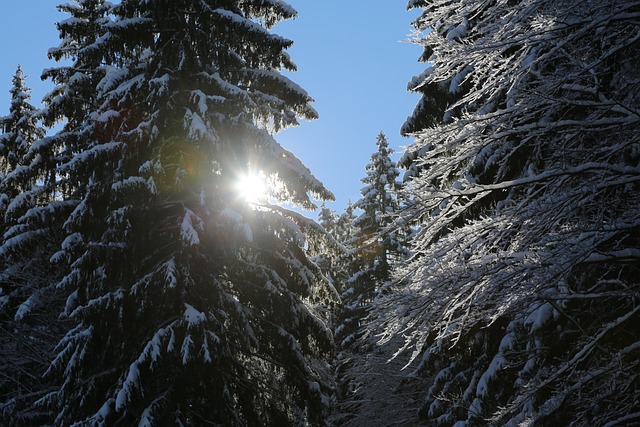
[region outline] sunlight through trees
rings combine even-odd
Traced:
[[[408,88],[422,97],[401,129],[413,141],[396,156],[383,132],[370,142],[372,154],[362,174],[360,196],[339,213],[325,204],[334,196],[278,138],[277,131],[317,117],[310,94],[281,73],[297,69],[287,50],[293,42],[272,32],[273,26],[298,14],[281,0],[216,1],[72,0],[58,7],[66,15],[57,25],[60,41],[47,55],[58,63],[41,74],[55,85],[36,109],[21,65],[13,75],[7,115],[0,117],[0,418],[1,426],[425,426],[624,426],[640,424],[640,145],[640,2],[633,0],[410,0],[407,8],[420,10],[412,40],[423,48],[424,72],[409,80]],[[294,208],[318,208],[317,222]]]

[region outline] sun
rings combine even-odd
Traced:
[[[241,197],[249,203],[255,203],[265,198],[267,189],[263,176],[258,173],[248,173],[238,178],[236,185],[236,189]]]

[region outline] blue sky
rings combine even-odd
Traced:
[[[410,23],[417,15],[416,11],[406,12],[406,0],[288,0],[299,14],[297,19],[281,23],[272,30],[293,40],[294,44],[289,53],[298,66],[298,72],[288,75],[315,99],[314,107],[320,115],[320,119],[284,131],[275,138],[296,155],[336,195],[336,202],[328,205],[341,213],[350,198],[353,202],[359,198],[360,180],[365,174],[365,166],[375,148],[376,135],[382,130],[386,133],[392,147],[398,151],[411,140],[399,136],[399,129],[418,101],[418,95],[406,93],[406,85],[412,76],[421,72],[425,65],[416,62],[421,50],[419,46],[405,42],[411,31]],[[65,17],[54,8],[64,0],[23,0],[4,2],[0,8],[0,38],[2,45],[0,68],[0,114],[4,115],[8,110],[11,77],[19,62],[29,77],[27,83],[33,90],[32,103],[38,106],[42,97],[51,87],[50,83],[39,81],[42,69],[56,65],[47,59],[47,50],[60,42],[54,23]]]

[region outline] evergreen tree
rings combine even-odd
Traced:
[[[36,108],[29,103],[31,89],[26,86],[22,69],[19,64],[12,80],[11,97],[9,115],[0,118],[0,129],[2,133],[0,137],[0,176],[2,180],[0,199],[0,212],[5,218],[3,232],[5,232],[10,220],[15,218],[16,213],[9,207],[21,193],[28,192],[35,183],[35,176],[31,176],[28,172],[28,165],[34,158],[28,156],[32,143],[44,137],[44,129],[38,125],[37,112]]]
[[[12,78],[12,87],[10,90],[11,97],[9,115],[1,118],[0,122],[2,126],[2,134],[0,150],[2,157],[2,172],[4,176],[16,169],[19,163],[21,163],[26,155],[30,143],[35,139],[37,130],[36,124],[33,118],[35,109],[28,101],[30,98],[30,90],[25,83],[25,77],[23,74],[22,68],[19,64]]]
[[[318,215],[318,220],[319,224],[323,226],[324,229],[335,237],[335,233],[337,225],[338,217],[337,213],[333,210],[327,207],[325,203],[323,202],[320,207]]]
[[[343,268],[345,279],[336,285],[341,292],[342,304],[337,313],[336,341],[341,351],[336,358],[336,374],[341,394],[341,398],[334,421],[339,425],[364,425],[358,415],[366,406],[364,402],[362,385],[367,388],[366,381],[363,376],[380,375],[384,369],[377,363],[373,373],[371,369],[371,349],[363,338],[365,319],[372,307],[379,288],[389,277],[391,270],[391,260],[395,251],[394,234],[386,228],[391,222],[391,214],[397,209],[397,193],[399,185],[396,181],[399,173],[390,156],[393,152],[384,133],[380,132],[376,141],[377,148],[366,167],[366,176],[361,180],[365,185],[361,190],[362,197],[353,205],[349,205],[339,220],[339,229],[345,243],[350,249],[349,257],[345,260]],[[355,216],[353,209],[361,210],[360,215]],[[366,420],[371,425],[372,417]]]
[[[56,85],[55,89],[44,98],[45,108],[36,115],[50,128],[62,121],[62,129],[53,135],[45,137],[42,129],[37,133],[40,139],[32,141],[17,174],[13,174],[22,182],[19,193],[7,207],[6,215],[7,227],[0,251],[8,259],[5,280],[17,282],[11,275],[35,271],[36,275],[30,274],[18,281],[22,299],[19,310],[23,317],[28,313],[41,311],[45,306],[48,313],[60,308],[53,303],[60,298],[61,288],[56,286],[61,270],[53,256],[65,240],[64,222],[79,202],[79,183],[70,182],[68,170],[71,166],[73,154],[79,152],[83,144],[87,147],[92,134],[92,127],[89,116],[96,103],[95,86],[99,80],[104,75],[102,57],[96,44],[100,19],[105,19],[110,7],[101,0],[82,0],[64,5],[58,9],[71,13],[72,18],[57,24],[63,41],[59,46],[49,50],[49,57],[58,60],[64,58],[69,60],[69,65],[45,70],[42,77],[51,79]],[[8,418],[17,418],[19,414],[10,414]],[[50,336],[56,339],[53,327]],[[35,110],[28,108],[31,113],[34,117]]]
[[[383,280],[389,277],[390,265],[390,257],[395,248],[395,237],[385,229],[391,222],[391,214],[397,210],[398,204],[397,194],[399,187],[397,180],[399,173],[394,161],[390,157],[394,150],[389,147],[387,139],[383,132],[380,132],[376,141],[377,151],[371,155],[370,163],[366,167],[366,176],[361,180],[365,185],[360,191],[362,196],[354,205],[355,209],[359,209],[363,212],[354,220],[353,224],[357,231],[356,242],[356,249],[358,256],[365,264],[365,270],[373,269],[375,278]]]
[[[2,219],[0,227],[0,242],[4,242],[19,225],[18,221],[22,213],[36,202],[32,196],[40,186],[36,182],[37,175],[33,174],[29,166],[32,162],[37,164],[38,158],[32,154],[31,149],[33,144],[44,136],[44,129],[38,125],[37,109],[29,103],[31,89],[27,87],[21,66],[18,66],[12,80],[10,108],[7,116],[0,118],[0,128],[2,132],[0,136],[0,215]],[[1,250],[0,254],[3,258],[2,281],[2,289],[1,293],[6,304],[8,298],[15,299],[20,290],[11,278],[11,272],[16,270],[8,259],[10,254]]]
[[[354,219],[355,220],[355,216],[353,203],[349,199],[347,206],[342,214],[340,214],[337,220],[336,225],[336,238],[345,245],[349,245],[353,243],[353,239],[355,235],[355,230],[353,224]]]
[[[61,125],[61,130],[46,139],[39,147],[39,153],[46,161],[46,168],[55,172],[50,173],[46,182],[49,192],[57,194],[58,198],[66,201],[61,217],[69,216],[68,208],[74,209],[81,198],[82,182],[73,181],[69,170],[74,167],[74,156],[86,149],[95,143],[95,123],[105,119],[94,116],[99,106],[98,85],[118,60],[103,50],[105,41],[99,38],[105,33],[100,28],[108,23],[112,4],[104,0],[75,0],[57,7],[59,11],[69,14],[70,18],[56,24],[61,40],[60,46],[48,50],[48,57],[57,61],[66,60],[64,65],[45,69],[42,75],[42,79],[49,79],[56,87],[44,97],[45,106],[42,113],[44,123],[48,126]]]
[[[403,158],[415,172],[406,189],[413,201],[401,210],[398,225],[424,221],[412,244],[414,256],[395,275],[400,285],[381,302],[370,331],[385,330],[384,344],[406,337],[397,350],[410,349],[423,379],[424,398],[420,414],[429,425],[621,425],[638,423],[640,363],[638,324],[639,273],[638,177],[640,173],[639,47],[635,17],[640,10],[635,1],[433,1],[413,0],[408,5],[425,9],[416,22],[430,67],[412,83],[430,98],[448,91],[442,104],[421,103],[414,114],[425,118]]]
[[[337,231],[339,217],[335,211],[326,207],[326,203],[322,203],[318,216],[318,221],[326,233],[325,243],[315,249],[318,254],[315,260],[318,265],[330,281],[334,287],[339,286],[338,283],[344,280],[344,266],[341,261],[344,259],[347,249],[338,238]]]
[[[348,205],[343,213],[339,215],[333,210],[329,209],[323,204],[321,207],[318,217],[319,222],[328,234],[328,242],[324,249],[325,265],[323,270],[328,276],[337,288],[343,289],[348,279],[352,273],[350,269],[353,265],[353,253],[349,246],[353,244],[354,229],[353,224],[354,218],[352,201],[348,201]]]
[[[343,324],[336,338],[342,338],[343,344],[351,343],[360,331],[361,322],[370,308],[379,286],[388,279],[391,271],[390,260],[395,250],[395,235],[386,228],[391,222],[391,215],[397,208],[397,193],[399,186],[397,180],[399,173],[394,162],[390,157],[393,152],[384,133],[380,132],[376,141],[377,150],[371,156],[370,162],[366,167],[366,176],[361,180],[365,185],[360,191],[362,196],[352,207],[362,211],[353,221],[355,232],[350,243],[353,253],[352,263],[349,268],[350,277],[344,285],[342,295],[344,308]]]
[[[0,251],[5,258],[7,267],[3,280],[12,283],[19,292],[14,318],[9,317],[12,328],[23,328],[10,336],[11,345],[37,353],[38,366],[32,372],[42,372],[42,365],[51,361],[52,346],[64,336],[68,323],[59,317],[65,301],[74,292],[58,284],[64,273],[64,260],[59,248],[71,248],[74,238],[67,239],[64,228],[70,213],[81,203],[80,183],[72,180],[68,171],[72,167],[74,155],[90,144],[93,132],[90,116],[96,107],[96,85],[105,74],[105,63],[98,42],[99,28],[109,12],[110,4],[100,0],[80,0],[60,6],[60,10],[72,14],[71,18],[57,24],[62,40],[59,46],[49,50],[49,57],[58,60],[67,58],[67,65],[45,70],[42,77],[51,79],[56,85],[53,91],[44,98],[45,108],[37,114],[48,128],[62,121],[61,131],[36,141],[29,149],[27,158],[21,168],[21,175],[37,184],[24,188],[19,196],[8,207],[7,214],[15,224],[5,234]],[[39,384],[32,384],[28,393],[12,397],[3,405],[2,422],[19,426],[44,422],[51,415],[45,405],[34,405],[43,395],[50,392],[54,383],[39,380]],[[38,346],[31,342],[27,347],[20,340],[21,336],[46,336]]]
[[[277,425],[323,424],[331,390],[325,359],[332,347],[332,337],[315,305],[332,294],[317,266],[304,253],[305,233],[316,232],[315,223],[281,207],[242,199],[236,189],[238,180],[251,172],[267,177],[272,197],[311,207],[310,194],[323,198],[333,197],[294,156],[275,141],[271,133],[297,123],[297,117],[315,118],[309,95],[279,72],[296,68],[284,51],[292,42],[267,31],[279,21],[296,16],[293,9],[281,1],[191,2],[124,0],[117,4],[86,0],[61,7],[73,17],[58,24],[63,42],[53,57],[71,56],[75,64],[46,72],[56,83],[44,115],[51,120],[68,117],[68,123],[60,133],[46,140],[40,149],[58,163],[56,185],[66,196],[62,208],[52,203],[43,216],[64,217],[65,238],[53,260],[65,274],[57,285],[68,294],[65,313],[74,325],[60,342],[47,375],[56,388],[36,403],[55,415],[54,425],[88,424]]]
[[[42,375],[48,364],[50,354],[61,331],[56,324],[57,313],[50,308],[60,302],[59,293],[51,286],[56,275],[47,266],[47,259],[51,254],[53,236],[50,232],[25,235],[22,243],[16,237],[25,231],[25,214],[46,201],[43,197],[41,169],[37,166],[42,159],[32,149],[43,139],[45,131],[38,123],[38,110],[29,103],[31,91],[26,85],[22,69],[19,65],[12,79],[11,98],[9,114],[1,119],[0,154],[0,289],[0,424],[9,426],[38,424],[43,419],[42,415],[29,409],[30,402],[42,395]],[[10,250],[11,245],[29,245],[31,249],[28,254]]]

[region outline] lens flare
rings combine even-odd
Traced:
[[[255,203],[266,197],[266,185],[264,179],[260,174],[254,173],[250,173],[240,177],[236,185],[236,189],[242,198],[251,203]]]

